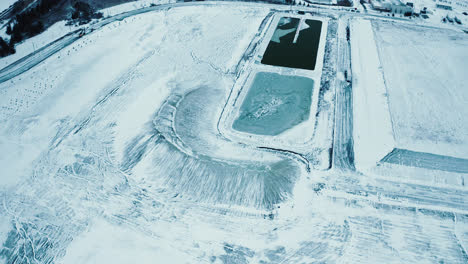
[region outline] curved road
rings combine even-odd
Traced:
[[[183,6],[208,5],[212,5],[233,4],[229,2],[214,2],[185,2],[166,4],[147,7],[122,13],[111,17],[105,18],[97,23],[89,25],[87,28],[79,29],[69,33],[62,37],[48,44],[34,52],[16,61],[0,70],[0,83],[7,81],[29,70],[49,57],[71,44],[75,41],[80,38],[81,33],[88,34],[110,23],[122,20],[129,17],[154,11],[163,10]],[[288,9],[288,6],[280,5],[275,5],[267,4],[279,9]],[[242,5],[257,5],[263,3],[249,3],[243,2]],[[240,2],[234,2],[238,4]]]

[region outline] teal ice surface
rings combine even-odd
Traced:
[[[305,77],[281,75],[276,73],[258,72],[241,106],[239,116],[234,122],[232,126],[234,130],[260,135],[277,135],[291,128],[308,119],[310,111],[314,81]]]

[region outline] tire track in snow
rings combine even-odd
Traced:
[[[337,60],[338,72],[342,73],[345,79],[337,79],[336,83],[335,98],[335,119],[333,148],[332,161],[332,166],[337,169],[342,170],[355,170],[354,165],[353,132],[352,84],[346,81],[350,79],[351,72],[350,61],[351,63],[350,52],[350,44],[348,40],[346,31],[349,26],[349,18],[345,17],[340,19],[338,30],[338,43],[339,48]]]

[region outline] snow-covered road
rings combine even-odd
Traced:
[[[4,82],[21,74],[29,70],[54,54],[73,43],[80,38],[82,34],[88,34],[104,26],[117,21],[121,21],[126,18],[140,14],[180,6],[191,6],[198,3],[189,3],[173,3],[157,6],[153,6],[129,11],[106,18],[86,28],[73,31],[43,47],[5,67],[0,70],[0,83]],[[207,5],[204,3],[199,3],[202,5]]]
[[[352,79],[352,74],[350,64],[351,60],[350,53],[350,44],[347,38],[347,30],[349,30],[349,19],[343,16],[340,20],[337,37],[338,42],[337,71],[341,78],[337,79],[336,90],[335,118],[334,137],[332,159],[334,168],[340,170],[354,170],[354,161],[353,132],[352,85],[348,80]]]

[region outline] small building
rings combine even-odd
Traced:
[[[376,10],[388,12],[390,12],[394,14],[403,14],[412,13],[413,11],[413,7],[409,5],[407,5],[403,3],[399,0],[370,0],[372,7]]]

